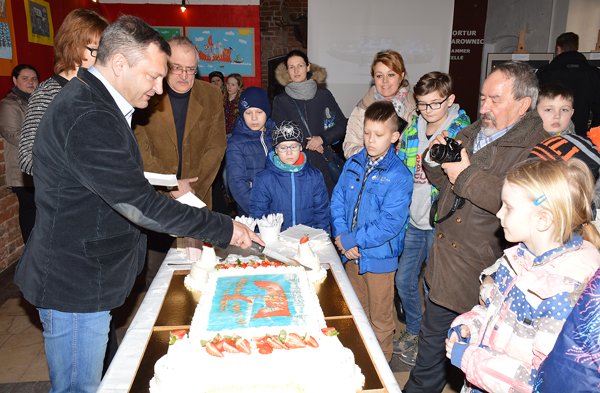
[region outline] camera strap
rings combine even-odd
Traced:
[[[450,211],[443,217],[439,219],[436,219],[437,211],[439,202],[439,198],[434,201],[431,207],[430,211],[429,222],[432,229],[435,225],[444,221],[451,217],[456,211],[463,208],[465,204],[465,199],[456,195],[455,196]]]

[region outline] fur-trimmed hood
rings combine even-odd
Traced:
[[[312,78],[318,84],[322,84],[325,80],[327,76],[326,68],[321,67],[314,63],[310,63],[310,70],[306,78]],[[285,62],[280,64],[277,68],[275,73],[277,81],[284,87],[291,83],[291,79],[287,71],[286,64]]]

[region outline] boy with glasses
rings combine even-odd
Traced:
[[[266,165],[266,169],[255,176],[250,199],[250,216],[259,219],[269,214],[276,213],[282,213],[284,218],[282,230],[298,224],[323,229],[329,233],[329,202],[327,189],[321,172],[315,168],[311,166],[302,150],[303,136],[301,129],[293,122],[284,121],[273,130],[272,139],[273,151],[269,153]]]
[[[452,82],[448,74],[437,72],[431,72],[422,76],[414,87],[419,115],[414,115],[410,125],[403,134],[398,153],[399,157],[413,174],[414,184],[410,209],[410,220],[407,226],[404,249],[399,261],[399,265],[395,279],[396,285],[406,316],[406,330],[394,344],[394,353],[403,363],[414,366],[418,350],[418,337],[422,315],[421,300],[418,287],[419,276],[423,262],[427,261],[432,243],[434,232],[429,220],[431,206],[438,194],[438,190],[430,184],[422,167],[422,154],[429,146],[430,141],[446,129],[449,133],[451,139],[463,128],[469,125],[470,121],[464,110],[460,110],[459,105],[454,103],[455,97],[452,93]],[[423,286],[427,295],[427,285]]]

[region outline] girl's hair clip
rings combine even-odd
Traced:
[[[534,200],[533,202],[535,206],[539,206],[541,204],[547,199],[544,193],[543,195],[542,195]]]

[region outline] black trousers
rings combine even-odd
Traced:
[[[146,266],[146,276],[145,274],[146,289],[148,289],[166,257],[168,252],[176,239],[168,234],[155,232],[147,229],[147,243]]]
[[[441,393],[447,382],[447,368],[450,363],[446,356],[445,341],[447,334],[452,322],[459,314],[438,305],[432,302],[428,299],[426,303],[426,309],[421,324],[419,336],[418,351],[415,367],[411,371],[409,378],[403,390],[404,393],[415,393],[419,392],[428,393]]]
[[[34,197],[34,187],[12,187],[12,191],[16,194],[19,202],[19,222],[24,244],[26,243],[34,226],[36,211],[36,207]]]

